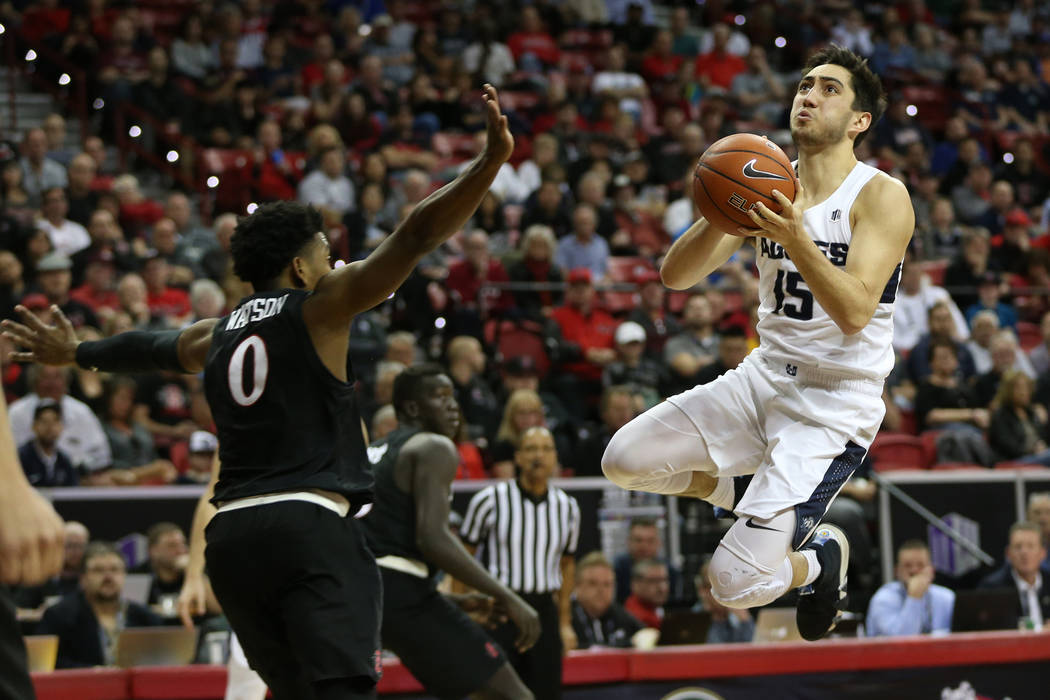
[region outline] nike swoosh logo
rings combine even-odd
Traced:
[[[745,176],[752,179],[768,179],[788,181],[788,177],[765,171],[756,169],[754,166],[757,161],[757,157],[747,162],[744,166],[742,171]]]
[[[783,532],[777,529],[759,525],[754,523],[752,518],[749,517],[745,522],[745,526],[749,528],[756,529],[771,531],[776,532]]]

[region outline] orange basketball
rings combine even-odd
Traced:
[[[738,133],[721,139],[710,146],[699,160],[694,173],[694,201],[701,214],[715,227],[726,233],[737,235],[737,227],[756,229],[755,225],[746,212],[760,201],[778,214],[782,207],[772,198],[771,191],[777,189],[793,202],[796,191],[796,175],[789,159],[780,147],[763,136],[747,133]]]

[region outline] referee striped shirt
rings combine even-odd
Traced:
[[[491,575],[517,593],[546,593],[559,590],[562,586],[560,562],[562,555],[575,555],[579,535],[580,513],[577,501],[562,490],[549,485],[545,497],[538,499],[522,491],[516,480],[509,480],[481,490],[471,499],[460,533],[465,541],[477,547],[481,561],[485,562]]]

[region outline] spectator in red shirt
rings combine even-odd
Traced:
[[[747,67],[744,60],[728,52],[727,48],[730,35],[730,29],[728,25],[721,23],[715,25],[712,31],[714,46],[710,52],[698,56],[694,65],[694,72],[698,81],[705,87],[716,86],[729,91],[733,80],[737,75],[746,71]]]
[[[119,202],[119,222],[127,238],[136,238],[143,236],[145,228],[152,226],[164,216],[163,207],[158,203],[145,197],[140,188],[138,180],[134,175],[126,174],[115,178],[112,189]]]
[[[254,190],[257,203],[296,199],[296,187],[301,175],[300,170],[288,155],[282,150],[282,134],[280,125],[274,120],[266,120],[260,126],[258,132],[259,147],[255,151],[254,178]]]
[[[673,45],[673,36],[668,30],[662,30],[656,33],[652,46],[649,53],[642,63],[642,75],[649,82],[655,82],[670,77],[675,77],[683,61],[682,57],[674,54],[672,49]]]
[[[36,42],[41,40],[64,35],[68,28],[72,11],[67,7],[60,7],[58,0],[42,0],[41,2],[32,4],[23,12],[20,30],[25,39]]]
[[[158,254],[154,253],[145,262],[142,272],[142,276],[147,288],[147,304],[152,315],[161,318],[171,327],[180,328],[193,315],[188,293],[184,290],[168,286],[170,275],[170,268],[166,260]]]
[[[121,305],[114,287],[115,283],[115,257],[112,251],[107,248],[102,248],[93,252],[87,260],[84,276],[84,283],[71,291],[70,298],[89,307],[97,314],[105,316],[109,312],[115,312]]]
[[[320,84],[323,80],[326,67],[335,56],[335,48],[332,36],[327,33],[320,33],[314,41],[312,60],[303,67],[300,73],[301,89],[305,94],[309,94],[315,86]]]
[[[464,257],[450,266],[446,284],[454,305],[460,310],[475,314],[483,320],[493,314],[499,315],[512,305],[512,299],[508,291],[482,287],[486,282],[504,283],[509,281],[508,274],[500,261],[491,257],[489,249],[489,236],[485,231],[478,229],[466,235],[463,243]]]
[[[596,291],[592,283],[591,270],[584,268],[576,268],[569,273],[564,305],[553,310],[552,317],[559,325],[564,340],[571,354],[576,354],[578,359],[566,363],[562,369],[596,388],[601,378],[603,367],[616,359],[613,340],[617,322],[607,312],[595,308]]]
[[[670,590],[668,569],[665,564],[657,560],[650,559],[637,562],[632,569],[631,582],[631,594],[624,603],[624,609],[649,628],[660,629],[664,615],[663,607],[667,602]]]
[[[540,15],[536,8],[530,5],[522,9],[520,31],[515,32],[508,37],[507,44],[517,64],[524,69],[528,69],[529,63],[538,61],[547,66],[552,66],[558,63],[560,55],[558,47],[551,35],[544,29]],[[532,56],[523,63],[523,57]]]

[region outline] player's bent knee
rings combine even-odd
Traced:
[[[608,479],[622,488],[629,489],[635,487],[639,482],[637,470],[642,466],[639,462],[641,457],[637,448],[637,441],[626,431],[621,429],[613,435],[604,452],[601,461],[602,471]]]
[[[716,550],[710,562],[709,573],[713,597],[720,603],[730,608],[744,609],[766,604],[783,594],[774,576],[763,572],[751,564],[746,562],[720,545]]]

